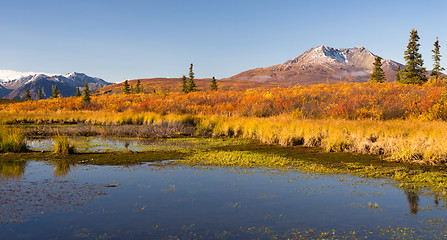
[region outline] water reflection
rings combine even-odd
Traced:
[[[415,188],[406,188],[408,189],[404,189],[404,192],[407,197],[408,202],[409,204],[410,212],[412,215],[416,215],[418,213],[419,209],[419,189]],[[436,201],[435,199],[435,203],[436,205]]]
[[[28,162],[20,160],[12,161],[1,160],[0,163],[0,178],[5,180],[12,179],[16,180],[20,179],[23,175],[24,174],[27,163]]]
[[[24,235],[31,236],[23,239],[57,239],[63,236],[84,236],[89,239],[100,239],[107,235],[112,239],[218,239],[256,239],[295,238],[304,234],[302,239],[329,238],[333,235],[333,239],[353,238],[390,239],[397,232],[378,231],[378,226],[385,228],[390,226],[417,228],[411,234],[416,238],[424,238],[418,230],[432,223],[421,226],[421,222],[425,222],[429,219],[442,219],[445,215],[445,208],[434,208],[433,198],[425,195],[425,189],[413,188],[398,188],[382,181],[324,175],[314,176],[291,170],[279,172],[275,169],[255,169],[206,167],[179,165],[153,165],[145,164],[134,166],[86,166],[74,170],[69,161],[57,160],[45,162],[29,161],[27,171],[20,181],[8,181],[0,186],[0,239],[17,239]],[[373,200],[379,202],[378,211],[366,211],[361,204]],[[418,205],[427,205],[430,211],[425,211]],[[428,232],[426,239],[433,238],[434,233]],[[359,234],[355,236],[349,232],[352,228]],[[105,195],[110,196],[103,199],[92,197]],[[334,229],[348,229],[337,234]],[[408,214],[408,206],[405,202],[409,203],[411,215]],[[348,194],[353,188],[357,194]],[[404,240],[412,238],[402,234]],[[54,180],[60,177],[68,179]]]
[[[53,175],[54,177],[61,178],[65,178],[67,174],[71,171],[71,167],[74,165],[65,160],[55,160],[50,163],[54,166]]]

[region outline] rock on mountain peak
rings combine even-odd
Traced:
[[[372,72],[375,55],[363,46],[338,49],[323,45],[321,45],[310,49],[293,59],[289,60],[284,63],[265,68],[252,69],[229,78],[227,80],[248,80],[265,82],[266,81],[275,81],[282,85],[290,86],[298,84],[305,85],[323,83],[333,83],[347,81],[352,81],[363,82],[368,80],[371,72]],[[393,81],[395,77],[395,72],[400,64],[391,60],[382,59],[382,62],[386,77],[388,81]]]

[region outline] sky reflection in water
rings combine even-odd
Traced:
[[[413,227],[416,235],[445,234],[446,229],[443,221],[446,211],[445,203],[432,194],[427,196],[419,189],[399,189],[385,181],[369,180],[344,176],[324,176],[304,174],[294,171],[285,172],[271,169],[213,168],[193,167],[183,165],[165,166],[146,164],[128,167],[79,165],[71,166],[67,164],[31,161],[19,163],[2,162],[1,166],[0,209],[0,239],[44,239],[56,237],[61,239],[80,238],[166,238],[173,236],[180,238],[270,238],[274,236],[294,237],[296,232],[306,232],[312,236],[335,230],[345,235],[355,230],[357,234],[372,235],[376,238],[387,238],[377,227]],[[432,230],[422,230],[428,226],[434,226]],[[436,225],[429,221],[436,218]]]

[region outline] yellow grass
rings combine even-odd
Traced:
[[[0,122],[4,124],[25,122],[38,123],[62,123],[72,121],[95,125],[151,124],[163,122],[182,122],[195,123],[197,135],[228,136],[259,140],[264,143],[273,144],[279,144],[284,146],[297,145],[302,145],[310,147],[319,147],[329,152],[346,152],[366,154],[379,154],[390,160],[431,164],[447,163],[447,143],[446,139],[447,127],[447,122],[441,121],[427,121],[415,119],[409,120],[395,120],[379,121],[375,120],[307,119],[297,119],[290,115],[277,116],[265,118],[247,117],[234,117],[199,115],[194,116],[170,114],[164,115],[148,112],[113,112],[100,110],[102,111],[65,111],[47,112],[43,111],[25,112],[14,112],[0,111]]]
[[[391,160],[434,164],[442,163],[447,161],[447,143],[445,135],[447,131],[447,123],[442,121],[400,120],[383,121],[361,120],[296,120],[289,117],[249,118],[240,118],[213,117],[213,136],[235,136],[244,138],[257,139],[265,143],[277,143],[285,146],[292,145],[302,145],[310,147],[318,146],[329,152],[346,152],[366,154],[382,154]],[[203,124],[211,124],[211,120],[203,120]]]

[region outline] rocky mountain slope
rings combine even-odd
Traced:
[[[350,81],[355,82],[364,82],[368,80],[373,68],[373,64],[375,55],[363,47],[347,48],[337,49],[322,45],[309,50],[299,56],[284,63],[265,68],[258,68],[246,71],[226,79],[227,80],[236,80],[245,81],[243,80],[266,82],[282,82],[282,85],[307,85],[323,83],[333,83]],[[387,81],[394,81],[396,72],[399,65],[403,68],[401,64],[391,60],[384,59],[382,62],[382,68],[385,73]]]
[[[59,92],[62,97],[74,96],[76,92],[76,88],[79,87],[83,89],[86,81],[92,91],[111,84],[99,78],[89,76],[82,73],[78,73],[74,72],[64,75],[40,73],[23,73],[6,70],[0,70],[0,98],[19,99],[24,99],[28,88],[30,89],[31,99],[38,99],[38,89],[40,85],[43,99],[51,97],[54,86],[57,86]]]

